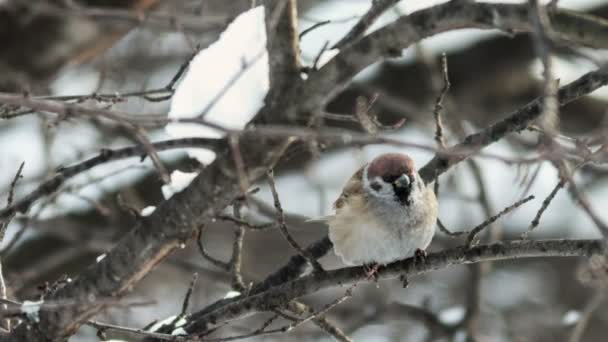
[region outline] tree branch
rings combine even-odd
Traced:
[[[413,257],[378,268],[378,279],[384,279],[394,278],[404,275],[409,277],[448,267],[454,265],[475,263],[489,261],[517,259],[521,258],[590,256],[604,252],[602,240],[541,240],[539,241],[512,241],[487,245],[482,245],[470,248],[463,246],[429,254],[423,263]],[[188,333],[199,333],[206,330],[210,324],[236,319],[253,312],[264,311],[283,306],[293,299],[327,288],[363,281],[367,279],[366,271],[364,266],[357,266],[328,271],[322,274],[315,273],[271,288],[264,292],[246,297],[225,306],[220,307],[210,312],[191,314],[184,328]]]

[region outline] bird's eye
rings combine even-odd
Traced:
[[[375,181],[373,183],[372,181],[370,185],[372,189],[376,191],[380,191],[382,187],[381,184]]]
[[[389,184],[393,183],[393,182],[399,178],[399,176],[387,175],[389,176],[384,176],[382,177],[383,181]]]

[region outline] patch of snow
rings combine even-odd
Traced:
[[[184,329],[180,327],[172,331],[171,335],[175,336],[184,335],[188,335],[188,334]]]
[[[233,291],[231,290],[222,298],[224,299],[228,299],[237,297],[241,295],[241,293],[237,291]]]
[[[197,175],[197,172],[184,172],[176,170],[171,173],[171,182],[162,186],[161,190],[165,199],[169,199],[176,193],[180,192],[188,186]]]
[[[98,263],[102,261],[106,256],[106,253],[104,253],[100,255],[96,258],[96,262]]]
[[[454,306],[456,307],[451,307],[441,311],[438,316],[439,320],[444,324],[452,325],[460,322],[464,318],[465,312],[465,308],[461,306]]]
[[[264,99],[269,89],[268,56],[266,49],[266,35],[264,7],[260,6],[243,13],[236,18],[221,35],[217,41],[197,54],[190,63],[188,71],[178,86],[172,99],[169,117],[173,119],[204,117],[205,120],[229,129],[242,129],[264,104]],[[172,137],[222,137],[223,132],[197,124],[171,123],[165,128]],[[210,163],[216,157],[214,152],[202,149],[187,149],[188,154],[204,164]]]
[[[163,326],[171,324],[177,317],[177,315],[174,315],[156,323],[147,329],[147,331],[154,332],[155,332]],[[182,317],[182,318],[178,319],[175,325],[176,328],[180,327],[187,323],[186,319]]]
[[[27,318],[35,322],[39,322],[39,313],[40,309],[44,302],[43,300],[37,301],[31,301],[27,300],[22,303],[21,308],[21,312],[25,314]]]
[[[576,323],[580,320],[581,316],[580,312],[576,310],[569,310],[564,316],[562,320],[562,324],[568,326],[568,325],[572,325]]]
[[[144,217],[149,216],[156,210],[156,206],[147,206],[141,210],[140,215]]]

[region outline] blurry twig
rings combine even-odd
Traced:
[[[188,306],[189,308],[191,296],[193,292],[195,286],[198,279],[198,273],[192,273],[192,278],[183,300],[182,307],[180,314],[175,317],[169,324],[170,327],[175,328],[178,322],[187,316]]]
[[[577,342],[581,341],[585,330],[594,312],[599,308],[601,304],[604,300],[606,296],[605,289],[598,289],[585,305],[580,318],[573,330],[568,341],[571,342]]]
[[[563,188],[566,183],[566,179],[560,179],[558,183],[555,186],[547,197],[543,201],[541,205],[530,225],[526,231],[520,235],[520,239],[527,239],[529,234],[539,225],[541,217],[552,201],[556,195],[559,190]]]
[[[361,37],[365,32],[378,18],[383,13],[389,8],[400,0],[377,0],[371,2],[371,8],[364,14],[350,31],[339,41],[331,49],[340,48],[353,42]]]
[[[501,217],[517,208],[523,204],[535,198],[531,195],[516,202],[512,205],[506,208],[502,211],[496,215],[489,218],[471,230],[468,234],[465,244],[467,248],[471,248],[476,235],[489,225]]]
[[[34,190],[22,198],[16,201],[6,208],[0,211],[0,221],[11,215],[17,212],[25,213],[35,201],[44,196],[50,195],[54,193],[69,179],[96,166],[103,164],[107,162],[141,155],[145,153],[145,148],[140,145],[135,145],[129,147],[113,149],[102,149],[98,155],[70,166],[58,168],[54,176],[41,184]],[[201,138],[184,138],[182,139],[175,139],[157,142],[152,144],[155,149],[159,151],[188,147],[196,147],[209,148],[213,150],[219,150],[221,141],[217,139]]]
[[[452,237],[456,237],[467,234],[469,232],[467,231],[452,231],[447,228],[442,221],[438,218],[437,223],[437,225],[440,231],[445,234]]]
[[[29,108],[36,111],[54,113],[59,115],[59,118],[65,118],[75,116],[80,116],[88,118],[96,118],[101,117],[115,122],[126,129],[142,146],[145,152],[150,158],[158,171],[163,181],[166,183],[170,182],[169,174],[160,159],[156,150],[147,137],[144,130],[138,123],[131,120],[120,113],[107,110],[89,108],[81,105],[65,103],[57,101],[31,98],[29,95],[0,93],[0,103],[20,106]]]
[[[18,181],[22,177],[22,173],[24,166],[25,162],[22,162],[19,167],[12,181],[11,181],[7,199],[7,208],[11,205],[13,201],[15,189]],[[4,278],[3,261],[0,257],[0,298],[4,300],[8,300],[8,293],[6,283]],[[2,243],[8,226],[10,222],[14,215],[14,214],[0,220],[0,243]],[[4,326],[0,330],[4,330],[6,332],[11,332],[11,321],[8,316],[4,322]],[[8,311],[8,306],[3,303],[2,307],[4,311]]]
[[[283,211],[275,185],[273,171],[269,170],[267,174],[268,176],[268,182],[273,196],[274,202],[275,207],[277,212],[277,217],[278,227],[281,232],[283,236],[286,240],[296,252],[304,258],[313,268],[314,272],[324,272],[323,268],[315,258],[307,251],[302,248],[293,238],[287,229],[284,212]]]
[[[540,125],[543,131],[548,134],[549,141],[551,141],[553,136],[557,131],[559,116],[558,87],[558,83],[553,77],[553,68],[550,49],[551,43],[551,34],[552,32],[551,25],[547,11],[547,7],[542,5],[539,0],[529,0],[528,3],[530,20],[533,26],[532,35],[534,39],[534,47],[543,65],[544,92],[542,103],[542,112],[540,116]]]
[[[243,224],[238,224],[234,234],[234,238],[232,251],[232,255],[229,262],[232,280],[232,288],[237,291],[241,292],[245,290],[246,288],[245,284],[244,284],[241,272],[242,260],[242,255],[243,243],[245,232],[245,228]],[[241,204],[236,202],[233,206],[233,214],[236,219],[239,220],[241,219],[240,208],[241,210]]]
[[[275,222],[259,224],[254,224],[244,220],[241,218],[237,218],[233,216],[227,215],[219,215],[216,219],[232,222],[238,225],[251,230],[263,230],[273,228],[275,228],[277,224]]]
[[[237,173],[237,177],[242,194],[246,194],[249,187],[249,182],[245,167],[244,161],[239,143],[239,139],[238,135],[229,135],[228,141],[232,153],[233,159]]]
[[[203,239],[203,233],[205,228],[204,224],[198,228],[197,244],[199,251],[204,259],[208,261],[212,264],[221,269],[225,271],[230,271],[230,266],[229,264],[218,259],[214,257],[207,253],[206,249],[204,248]]]
[[[444,84],[442,89],[436,100],[433,112],[436,126],[435,136],[434,138],[438,145],[442,150],[446,148],[443,125],[441,115],[441,111],[443,108],[443,101],[445,96],[449,90],[451,85],[448,74],[448,66],[447,57],[444,52],[441,57],[441,72],[443,79]]]
[[[302,39],[305,35],[322,26],[324,26],[332,22],[331,20],[323,20],[325,21],[320,21],[315,23],[311,26],[303,30],[299,35],[299,39]]]
[[[343,331],[332,323],[323,315],[319,315],[313,319],[314,324],[326,333],[337,341],[342,342],[352,342],[353,340],[346,335]],[[303,303],[294,300],[289,303],[288,307],[289,311],[299,315],[305,314],[305,313],[309,314],[314,312],[314,309],[307,305]],[[282,316],[290,320],[295,321],[299,320],[299,318],[284,314],[284,313],[279,310],[275,310]]]
[[[447,57],[445,53],[443,53],[441,59],[441,73],[443,77],[443,87],[440,92],[436,100],[433,112],[436,127],[435,134],[434,138],[438,146],[439,154],[446,150],[446,146],[444,134],[444,130],[441,115],[441,111],[443,108],[443,101],[445,96],[450,88],[450,84],[448,72],[448,66]],[[434,192],[437,197],[439,194],[439,189],[438,174],[436,174],[434,178]]]

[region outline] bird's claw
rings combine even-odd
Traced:
[[[420,249],[416,249],[414,255],[416,259],[422,261],[426,260],[427,256],[427,254],[425,250]]]
[[[368,280],[372,280],[376,282],[377,282],[378,278],[378,270],[380,266],[380,264],[376,263],[370,263],[372,264],[368,264],[364,265],[365,272],[367,279]]]
[[[409,286],[409,282],[406,275],[400,275],[399,280],[401,281],[402,285],[402,286],[404,289],[408,287]]]

